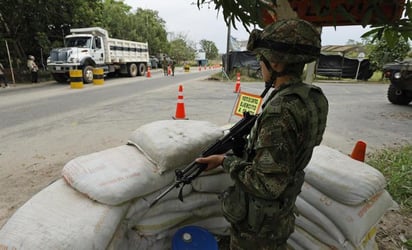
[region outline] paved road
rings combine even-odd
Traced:
[[[106,146],[115,146],[116,144],[101,143],[110,138],[116,138],[118,144],[126,141],[129,134],[140,125],[156,120],[169,119],[175,114],[178,85],[183,85],[186,115],[188,119],[206,120],[222,125],[236,121],[237,117],[231,116],[236,99],[233,83],[209,81],[204,80],[214,71],[193,72],[188,74],[178,71],[175,77],[165,77],[158,71],[153,72],[151,79],[145,77],[108,79],[103,86],[85,85],[85,88],[80,90],[70,89],[69,85],[55,84],[45,84],[28,88],[6,89],[10,92],[0,91],[0,137],[7,146],[2,148],[12,148],[24,138],[33,140],[34,145],[47,145],[58,138],[62,141],[61,148],[65,148],[64,141],[68,144],[81,143],[86,151],[75,150],[75,154],[87,153],[91,150],[99,150]],[[325,83],[315,83],[322,87],[330,102],[330,110],[324,143],[345,152],[350,152],[356,140],[365,140],[371,150],[400,143],[411,142],[412,106],[399,106],[390,104],[386,98],[387,84],[341,83]],[[261,92],[263,83],[241,83],[242,90],[257,94]]]

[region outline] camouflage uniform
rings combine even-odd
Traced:
[[[272,92],[265,103],[263,109],[249,135],[243,157],[231,156],[226,156],[222,165],[236,183],[221,195],[223,215],[232,224],[231,249],[287,249],[286,241],[294,229],[295,221],[295,202],[304,180],[304,169],[311,158],[314,147],[320,144],[325,129],[328,110],[328,103],[320,88],[312,85],[302,83],[300,77],[296,75],[288,82],[283,84]],[[259,54],[269,57],[270,61],[282,61],[303,64],[317,58],[315,56],[297,56],[290,51],[269,54],[268,49],[255,49],[251,49]],[[300,25],[301,21],[291,20],[272,25],[267,29],[290,27],[284,30],[286,37],[293,29],[293,25]],[[296,43],[302,44],[302,41],[293,41],[292,45]],[[291,53],[292,58],[285,59]]]

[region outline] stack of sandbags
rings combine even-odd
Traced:
[[[230,179],[222,170],[212,172],[207,175],[203,174],[193,181],[192,185],[185,185],[182,190],[175,188],[152,207],[148,207],[154,199],[172,184],[172,181],[159,190],[134,200],[121,226],[110,244],[109,249],[117,249],[124,246],[135,249],[166,249],[171,247],[171,238],[178,229],[186,225],[196,225],[201,226],[213,233],[223,235],[228,235],[230,226],[222,216],[218,194],[232,183]],[[173,121],[158,121],[143,126],[134,131],[130,138],[128,143],[137,147],[156,167],[162,176],[173,172],[177,168],[181,169],[188,165],[205,150],[207,146],[211,145],[224,135],[222,129],[208,122],[185,120],[177,120]],[[180,191],[183,196],[183,202],[178,199]]]
[[[63,178],[40,192],[31,199],[15,213],[0,231],[0,247],[15,249],[170,249],[173,234],[180,228],[186,225],[195,225],[203,227],[216,235],[229,235],[230,224],[222,216],[218,194],[232,184],[229,175],[220,170],[204,173],[182,189],[174,189],[153,206],[148,207],[154,199],[172,184],[175,177],[175,169],[180,169],[191,163],[207,147],[223,135],[224,130],[208,122],[188,120],[156,121],[138,128],[130,137],[129,144],[78,157],[68,162],[63,169]],[[373,249],[375,245],[375,225],[392,204],[392,199],[384,189],[385,183],[383,176],[371,167],[325,146],[321,146],[315,149],[312,159],[306,170],[306,179],[296,204],[300,214],[296,221],[296,229],[287,243],[297,249]],[[183,196],[183,203],[178,198],[180,191]]]
[[[376,231],[376,225],[388,209],[397,206],[385,189],[386,184],[384,176],[374,168],[362,162],[355,160],[331,148],[322,145],[314,149],[312,160],[306,168],[305,182],[296,203],[300,215],[296,218],[296,230],[288,242],[297,249],[353,249],[375,249],[376,245],[375,239]]]

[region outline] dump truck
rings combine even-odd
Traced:
[[[93,68],[103,68],[104,76],[112,73],[115,74],[124,75],[132,77],[145,75],[148,66],[150,62],[148,47],[148,43],[132,41],[110,38],[107,30],[99,27],[90,27],[86,28],[74,28],[70,29],[70,34],[66,36],[64,40],[65,47],[61,48],[53,48],[47,60],[47,67],[54,79],[58,82],[67,82],[70,78],[70,70],[82,70],[84,83],[91,83],[93,80]]]

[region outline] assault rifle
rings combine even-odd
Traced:
[[[257,115],[251,115],[247,112],[245,112],[243,118],[230,128],[228,133],[206,149],[201,153],[200,157],[205,157],[216,154],[222,154],[227,152],[235,147],[236,142],[240,140],[249,133],[255,122],[257,118]],[[180,187],[178,198],[183,202],[183,187],[187,184],[189,184],[203,172],[207,168],[207,164],[203,164],[192,161],[191,163],[182,169],[175,169],[175,180],[173,184],[160,194],[151,202],[149,206],[151,207],[157,203],[161,199],[172,190]],[[266,82],[265,89],[260,96],[263,98],[269,90],[272,85],[267,83]]]

